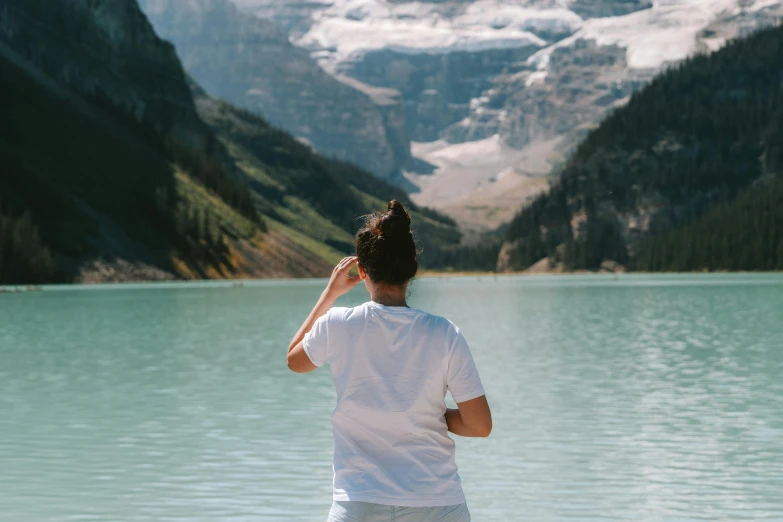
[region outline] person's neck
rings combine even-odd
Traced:
[[[406,287],[392,288],[386,287],[373,289],[370,296],[372,301],[385,306],[402,307],[408,307],[406,300]]]

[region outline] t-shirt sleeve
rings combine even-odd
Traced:
[[[316,320],[311,330],[304,336],[303,343],[304,350],[314,365],[319,367],[328,362],[329,345],[328,341],[329,337],[328,333],[331,310]]]
[[[469,348],[467,341],[459,329],[457,329],[457,334],[450,352],[449,357],[447,375],[447,386],[455,402],[459,403],[479,397],[485,394],[477,369]]]

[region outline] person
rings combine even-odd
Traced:
[[[370,214],[355,238],[356,256],[346,257],[337,264],[319,300],[290,343],[287,359],[290,370],[302,374],[329,363],[337,394],[337,404],[331,417],[334,439],[333,502],[327,522],[382,522],[468,522],[470,518],[455,461],[455,444],[447,432],[466,437],[488,437],[492,428],[491,412],[469,346],[459,328],[446,319],[407,306],[407,285],[418,271],[417,248],[410,229],[411,217],[402,204],[396,200],[389,202],[387,211]],[[336,299],[356,286],[362,280],[372,300],[353,308],[333,307]],[[458,409],[447,409],[445,397],[449,391]],[[348,273],[356,265],[358,276]]]

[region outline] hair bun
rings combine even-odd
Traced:
[[[373,282],[380,284],[405,285],[416,275],[418,269],[417,250],[414,237],[410,230],[411,217],[403,205],[398,200],[391,200],[385,212],[377,211],[365,216],[365,224],[355,235],[355,246],[359,262]]]
[[[396,238],[406,238],[411,234],[410,230],[411,218],[404,206],[398,200],[393,200],[388,204],[387,211],[380,220],[379,228],[381,237],[393,239]]]

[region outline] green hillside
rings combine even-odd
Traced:
[[[0,107],[0,283],[26,283],[181,278],[327,276],[334,262],[352,249],[352,232],[359,226],[358,217],[380,207],[393,196],[410,203],[400,190],[351,165],[323,158],[259,117],[208,98],[187,82],[172,46],[157,37],[133,0],[9,0],[4,11],[5,32],[0,33],[0,95],[13,102]],[[426,251],[435,251],[460,242],[456,226],[449,219],[411,204],[417,219],[419,237]]]
[[[415,222],[416,232],[423,250],[422,261],[427,264],[427,252],[459,243],[460,236],[452,220],[432,210],[416,206],[402,189],[376,177],[353,165],[318,155],[287,133],[271,126],[259,116],[221,101],[214,101],[196,88],[195,93],[199,113],[220,138],[241,170],[248,176],[250,189],[258,196],[257,207],[263,215],[287,225],[345,254],[353,253],[353,235],[359,227],[361,216],[385,206],[389,199],[396,198],[411,208]]]
[[[578,148],[551,189],[520,212],[508,226],[500,267],[504,269],[523,269],[545,258],[568,269],[594,269],[609,260],[642,270],[753,270],[781,268],[780,213],[773,211],[771,193],[778,189],[781,161],[781,75],[783,71],[783,28],[774,28],[734,41],[712,55],[695,57],[666,72],[633,96],[628,105],[612,113]],[[766,189],[750,188],[763,177]]]

